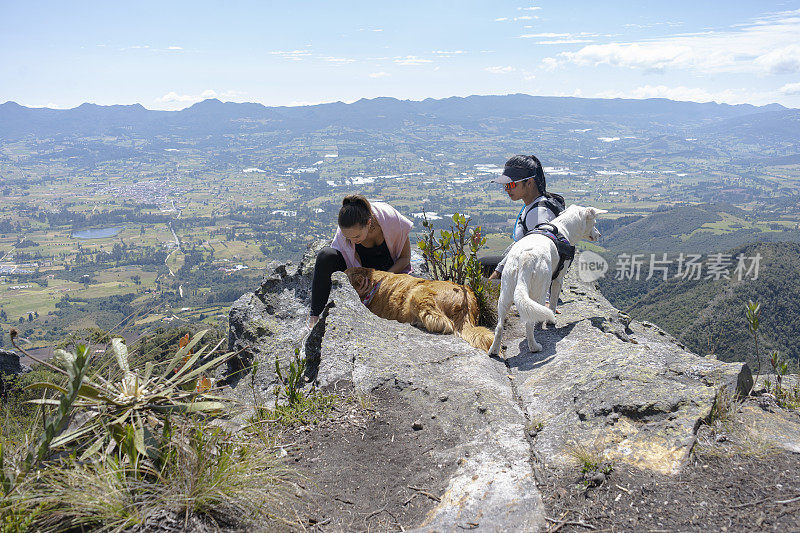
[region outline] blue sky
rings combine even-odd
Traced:
[[[0,0],[0,102],[10,100],[29,106],[74,107],[82,103],[117,104],[140,103],[150,109],[180,109],[207,97],[276,105],[296,105],[387,96],[414,100],[476,94],[524,93],[538,95],[641,98],[662,97],[681,100],[763,104],[774,102],[800,108],[800,2],[739,1],[469,2],[345,2],[206,2],[202,1],[62,2]]]

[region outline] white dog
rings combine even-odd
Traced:
[[[498,302],[498,320],[493,343],[489,350],[489,354],[499,354],[502,337],[503,324],[512,300],[526,324],[526,332],[529,351],[538,353],[543,347],[534,339],[534,326],[540,322],[555,323],[555,312],[564,277],[567,269],[563,268],[554,280],[552,274],[559,262],[559,255],[555,243],[547,236],[539,234],[529,234],[515,243],[509,252],[501,278],[501,291]],[[601,235],[594,225],[596,216],[608,211],[572,205],[550,223],[574,246],[581,240],[595,241]],[[548,288],[550,292],[549,308],[544,305],[548,295]]]

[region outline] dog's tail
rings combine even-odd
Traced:
[[[494,340],[494,333],[484,327],[471,325],[467,323],[460,330],[455,333],[474,347],[488,352]]]
[[[529,283],[538,284],[542,281],[531,279],[537,273],[526,272],[523,269],[518,277],[516,286],[514,292],[514,302],[523,320],[527,323],[549,322],[554,323],[556,320],[553,311],[547,307],[533,300],[529,295]],[[540,269],[534,269],[534,272],[540,271]],[[545,281],[548,285],[550,281]]]

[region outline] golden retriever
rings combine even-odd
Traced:
[[[420,279],[407,274],[398,274],[362,267],[353,267],[345,271],[351,284],[356,288],[365,287],[358,295],[372,312],[382,318],[411,324],[433,333],[453,333],[464,339],[474,347],[487,351],[494,338],[493,333],[484,327],[475,326],[479,312],[476,298],[471,288],[446,281]]]

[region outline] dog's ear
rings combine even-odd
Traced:
[[[590,215],[595,217],[598,215],[608,213],[608,211],[603,209],[599,209],[592,207],[588,207],[587,210]]]
[[[363,277],[363,273],[358,270],[359,269],[353,268],[349,268],[345,270],[345,274],[346,274],[350,283],[354,285],[357,280]]]

